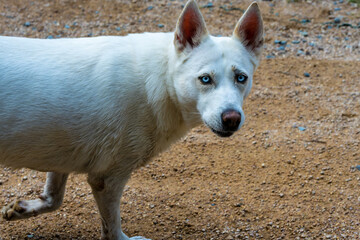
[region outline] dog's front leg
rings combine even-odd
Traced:
[[[63,200],[67,178],[68,178],[68,174],[59,173],[53,172],[48,172],[45,186],[43,192],[38,199],[32,200],[17,200],[2,208],[2,215],[4,219],[9,221],[22,219],[27,218],[38,215],[44,213],[53,211],[59,208]]]
[[[135,237],[129,238],[122,232],[121,228],[120,205],[120,200],[124,187],[126,183],[129,178],[129,175],[123,176],[115,175],[107,176],[103,176],[88,174],[88,181],[92,189],[95,200],[96,200],[101,217],[102,225],[102,229],[101,240],[146,240],[146,238],[140,237]]]

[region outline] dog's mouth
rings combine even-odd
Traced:
[[[219,131],[212,128],[210,128],[212,131],[213,132],[217,135],[221,137],[229,137],[234,134],[235,131]]]

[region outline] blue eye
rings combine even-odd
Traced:
[[[236,78],[237,82],[241,83],[245,83],[248,77],[246,75],[242,74],[239,75],[238,74]]]
[[[199,76],[200,81],[204,84],[210,84],[212,81],[210,76],[201,76],[200,78]]]

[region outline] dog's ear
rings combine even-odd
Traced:
[[[260,10],[257,3],[253,2],[246,11],[242,17],[241,17],[236,26],[233,33],[233,36],[239,39],[247,49],[249,51],[253,53],[257,58],[260,55],[264,41],[263,36],[263,23]]]
[[[174,44],[177,51],[180,52],[187,48],[194,48],[198,46],[207,35],[208,37],[208,31],[207,31],[205,22],[201,13],[195,1],[193,0],[188,1],[181,14],[178,20],[176,29],[175,33]]]

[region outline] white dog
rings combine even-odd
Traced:
[[[175,33],[154,33],[134,34],[124,37],[106,37],[48,40],[7,37],[0,37],[0,164],[16,168],[23,167],[48,172],[43,194],[37,200],[18,200],[3,208],[2,215],[7,220],[17,220],[56,210],[62,203],[68,174],[72,172],[87,173],[101,216],[102,224],[102,239],[129,239],[121,230],[119,203],[124,186],[133,170],[147,163],[154,156],[165,149],[173,142],[186,134],[188,130],[203,122],[215,133],[222,137],[229,137],[242,126],[245,118],[242,105],[251,88],[253,74],[259,62],[263,41],[263,23],[258,5],[253,3],[239,21],[231,37],[214,37],[209,35],[204,21],[195,1],[190,0],[184,8],[178,21]],[[141,237],[134,237],[130,239],[144,239]]]

